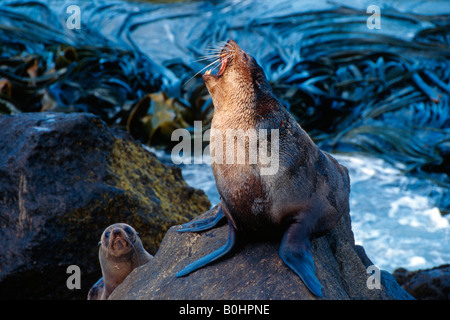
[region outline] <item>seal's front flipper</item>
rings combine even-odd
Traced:
[[[323,297],[321,291],[322,287],[315,274],[315,268],[313,258],[311,252],[311,245],[309,239],[309,235],[307,232],[307,226],[301,223],[296,222],[296,223],[291,224],[285,233],[281,244],[279,253],[284,262],[297,274],[312,293],[319,297]]]
[[[88,293],[88,297],[87,300],[101,300],[103,291],[104,289],[104,281],[102,276],[91,288]]]
[[[176,277],[182,277],[218,259],[222,257],[231,251],[236,241],[236,232],[230,222],[229,224],[229,230],[227,242],[226,244],[217,250],[207,255],[192,263],[187,266],[182,270],[176,274]]]
[[[220,205],[218,212],[214,216],[197,221],[194,221],[183,224],[181,229],[177,230],[177,232],[194,232],[205,231],[210,229],[217,225],[224,219],[225,219],[225,215],[223,211],[221,206]]]

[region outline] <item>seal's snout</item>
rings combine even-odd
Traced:
[[[120,234],[120,229],[114,229],[113,232],[113,234],[117,236],[118,235]]]
[[[236,42],[230,39],[221,47],[215,56],[217,58],[214,62],[209,65],[218,64],[213,68],[209,69],[204,73],[203,77],[206,82],[209,79],[213,79],[218,80],[224,73],[231,60],[233,55],[235,51],[240,49]],[[212,71],[217,68],[217,66],[220,66],[218,71],[216,75],[212,74]]]
[[[227,57],[233,58],[240,61],[239,63],[242,63],[247,66],[252,63],[252,59],[249,54],[248,54],[241,48],[239,46],[235,41],[230,39],[227,42],[224,46],[222,51],[226,53]]]
[[[233,47],[236,47],[234,46],[238,47],[237,43],[233,40],[231,39],[230,39],[226,42]]]

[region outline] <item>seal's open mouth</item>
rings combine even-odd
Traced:
[[[228,60],[228,55],[226,51],[224,51],[220,54],[219,59],[220,57],[220,67],[219,72],[214,76],[218,77],[222,76],[227,66]],[[205,75],[211,76],[212,69],[208,69],[205,73]]]

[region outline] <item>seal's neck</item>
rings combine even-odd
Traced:
[[[246,130],[260,127],[261,121],[264,121],[270,118],[272,113],[277,110],[280,104],[271,91],[261,93],[260,91],[257,95],[253,95],[254,99],[238,99],[228,98],[226,104],[215,104],[214,115],[212,122],[212,128],[223,130],[230,129],[241,129]]]

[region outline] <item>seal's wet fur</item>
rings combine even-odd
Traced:
[[[228,129],[256,130],[263,129],[279,129],[279,169],[274,175],[261,175],[262,164],[235,164],[226,164],[225,158],[222,164],[213,162],[212,167],[221,201],[219,211],[215,217],[202,221],[185,224],[179,232],[202,231],[214,227],[222,216],[229,221],[229,239],[225,246],[189,265],[176,275],[183,276],[227,254],[234,246],[236,237],[243,233],[247,237],[264,238],[279,232],[283,234],[279,253],[285,263],[300,276],[307,287],[317,296],[322,296],[321,285],[315,274],[314,263],[311,252],[310,239],[327,233],[334,227],[344,213],[349,212],[349,198],[350,188],[348,171],[330,155],[320,150],[292,116],[275,97],[262,69],[253,58],[245,52],[234,41],[229,40],[220,53],[221,67],[219,74],[215,75],[207,72],[203,77],[214,103],[214,115],[211,127],[224,135]],[[227,149],[223,139],[223,150]]]

